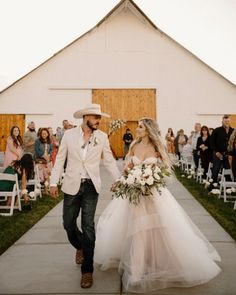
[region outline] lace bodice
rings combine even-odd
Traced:
[[[138,165],[142,163],[149,164],[157,164],[158,162],[158,158],[157,158],[153,156],[154,157],[149,157],[144,160],[143,161],[138,158],[138,157],[134,155],[133,157],[132,155],[132,161],[134,165]]]

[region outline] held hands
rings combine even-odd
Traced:
[[[56,199],[58,196],[58,188],[55,186],[51,186],[50,189],[50,194],[52,198]]]

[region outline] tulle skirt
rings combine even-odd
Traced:
[[[221,270],[214,261],[220,261],[220,257],[214,248],[200,231],[166,188],[162,188],[162,193],[151,197],[142,197],[139,206],[129,204],[129,200],[117,199],[113,199],[109,204],[100,217],[98,222],[97,229],[95,253],[95,262],[99,264],[102,270],[106,270],[110,268],[117,268],[122,277],[122,281],[124,286],[127,291],[142,293],[143,292],[151,292],[161,289],[171,287],[189,287],[205,283],[215,277]]]

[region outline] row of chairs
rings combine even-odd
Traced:
[[[234,210],[236,210],[236,196],[233,196],[229,194],[227,194],[227,189],[234,188],[236,188],[236,182],[234,179],[233,172],[232,174],[232,169],[227,169],[223,168],[221,172],[218,176],[219,178],[219,186],[220,184],[219,193],[219,198],[223,198],[224,202],[230,202],[234,201]],[[195,170],[195,166],[194,162],[193,157],[182,158],[182,156],[179,161],[180,166],[181,170],[187,173],[187,174],[191,174]],[[199,164],[196,170],[195,177],[196,181],[200,183],[204,182],[202,177],[204,171],[201,165],[201,160],[199,160]],[[208,183],[212,176],[212,169],[213,165],[210,161],[208,168],[208,170],[206,176],[206,183],[207,181]]]
[[[14,209],[19,209],[17,210],[22,211],[21,200],[21,191],[18,179],[18,175],[16,174],[11,174],[3,173],[4,169],[0,166],[0,180],[12,181],[14,184],[12,191],[0,191],[0,200],[1,204],[0,207],[1,211],[5,211],[4,212],[0,212],[0,215],[5,216],[12,216],[14,212]],[[28,180],[27,185],[28,186],[32,186],[34,189],[34,191],[38,190],[40,199],[42,197],[42,193],[40,185],[40,181],[39,177],[38,168],[36,164],[35,169],[35,174],[34,179],[32,179]],[[32,201],[36,201],[37,197],[36,192],[31,198]],[[10,204],[8,204],[7,200],[10,196],[11,200]]]

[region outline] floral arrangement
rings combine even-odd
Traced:
[[[120,179],[116,182],[112,189],[114,193],[113,197],[119,198],[120,197],[124,199],[128,199],[131,204],[138,205],[140,202],[140,197],[143,196],[148,196],[148,197],[153,195],[153,190],[156,189],[161,194],[161,188],[165,186],[165,176],[170,176],[170,171],[164,167],[160,167],[155,164],[147,164],[143,163],[135,166],[133,168],[129,169],[127,173],[122,175]]]
[[[34,199],[36,197],[40,194],[40,190],[41,189],[37,188],[35,190],[28,193],[28,190],[27,189],[23,189],[21,193],[22,196],[29,196],[30,199]],[[38,184],[37,187],[39,187]]]
[[[112,134],[113,133],[120,128],[126,124],[126,121],[122,119],[115,119],[117,120],[112,120],[109,124],[109,128],[108,135]]]

